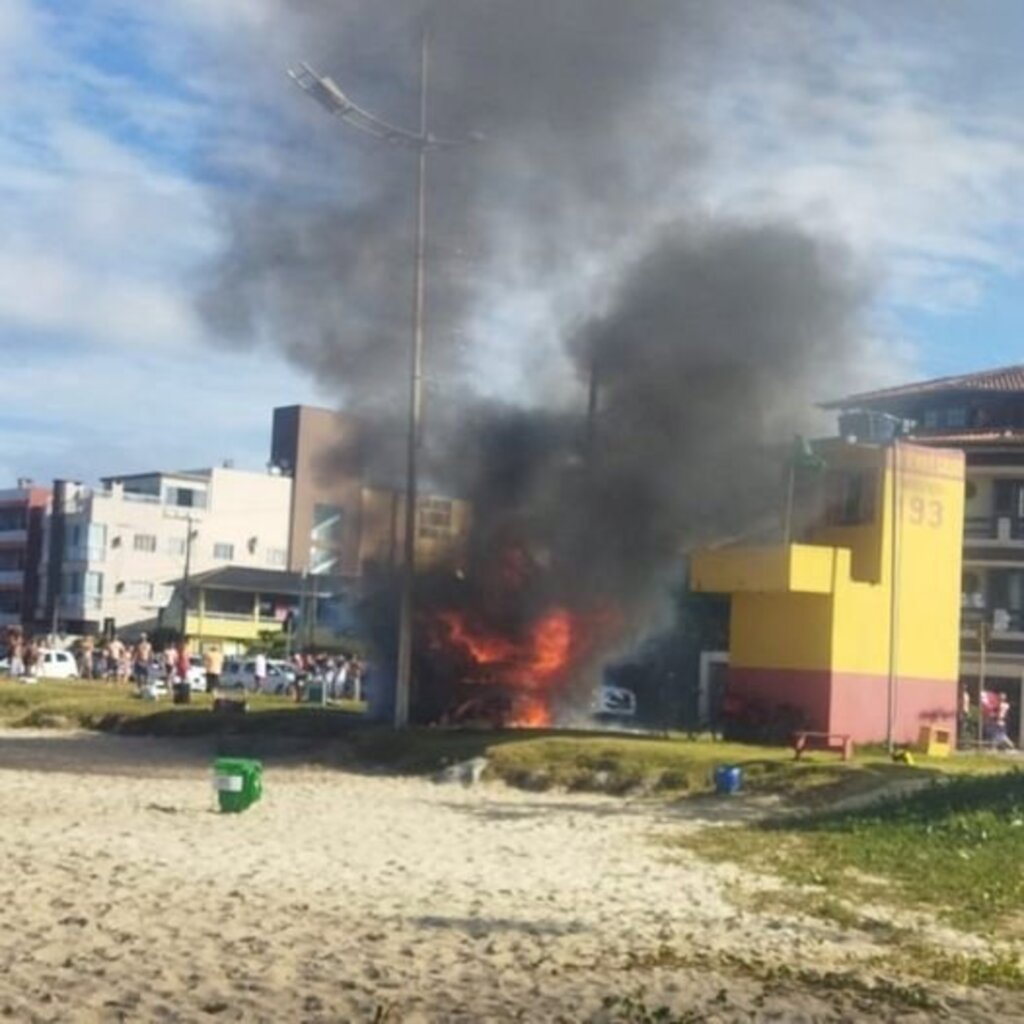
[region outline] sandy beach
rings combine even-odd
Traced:
[[[865,936],[812,918],[744,909],[736,895],[747,883],[732,866],[707,864],[660,841],[701,825],[701,814],[649,802],[574,795],[524,793],[489,783],[470,788],[268,761],[265,800],[242,816],[216,814],[207,748],[92,735],[0,733],[0,1016],[17,1021],[601,1021],[603,997],[643,991],[646,1003],[695,1012],[694,1020],[742,1021],[936,1020],[936,1009],[898,1008],[873,997],[762,977],[733,965],[735,958],[815,972],[856,970],[884,952]],[[947,1020],[1024,1020],[1024,1000],[1006,992],[949,990],[939,993]],[[878,968],[863,968],[868,985]]]

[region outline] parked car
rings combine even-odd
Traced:
[[[238,689],[253,693],[256,688],[255,659],[230,659],[224,662],[220,685],[222,689]],[[263,693],[283,695],[296,683],[297,676],[294,668],[288,662],[274,659],[267,659],[267,676],[263,689]]]
[[[612,719],[631,718],[635,717],[637,708],[636,696],[633,691],[619,686],[603,684],[595,697],[594,716],[600,719]]]
[[[77,663],[73,655],[69,651],[48,648],[44,648],[39,651],[39,656],[35,672],[40,678],[55,679],[77,679],[79,675]]]
[[[192,692],[206,692],[206,675],[202,655],[190,655],[190,665],[187,675],[187,681]],[[155,658],[150,662],[149,679],[154,682],[158,680],[162,683],[166,683],[164,666],[160,658]]]
[[[187,678],[190,688],[193,692],[205,692],[207,687],[206,680],[206,675],[203,658],[199,655],[190,655],[190,666],[187,674]]]

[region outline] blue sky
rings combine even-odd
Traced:
[[[192,300],[223,239],[216,198],[287,174],[296,191],[337,187],[316,159],[333,127],[289,90],[283,67],[311,53],[275,0],[166,0],[159,4],[109,0],[4,0],[0,13],[0,300],[0,344],[5,366],[0,407],[0,487],[20,476],[83,478],[151,468],[216,464],[225,458],[255,469],[266,459],[272,406],[302,401],[330,405],[333,398],[262,339],[248,347],[227,347],[199,320]],[[873,270],[880,287],[868,324],[877,354],[864,379],[879,383],[1022,361],[1021,244],[1024,227],[1024,71],[1017,56],[1024,41],[1024,4],[1003,0],[886,4],[759,2],[745,15],[749,0],[736,0],[743,59],[732,76],[701,96],[680,90],[678,117],[697,119],[714,144],[696,187],[696,204],[712,214],[786,216],[837,235]],[[514,333],[517,319],[536,330],[537,296],[509,297],[494,318]]]

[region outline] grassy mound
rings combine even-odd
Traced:
[[[754,864],[794,882],[822,886],[828,893],[853,902],[868,900],[937,911],[958,924],[983,931],[1006,927],[1018,934],[1024,900],[1024,773],[1017,770],[988,776],[945,778],[919,793],[856,810],[818,813],[800,819],[769,822],[737,829],[712,830],[692,838],[688,844],[704,854]]]

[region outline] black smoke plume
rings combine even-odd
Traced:
[[[484,567],[513,536],[544,569],[541,600],[577,601],[604,595],[641,621],[688,546],[702,539],[745,532],[774,514],[781,496],[778,445],[805,426],[811,401],[835,392],[859,356],[866,283],[842,247],[792,224],[700,214],[695,181],[716,141],[700,106],[704,91],[730,73],[741,6],[665,0],[445,0],[352,1],[285,4],[278,14],[283,36],[363,105],[400,124],[415,124],[417,33],[427,23],[432,45],[431,125],[436,134],[459,137],[482,131],[486,141],[432,157],[429,196],[428,379],[425,459],[434,485],[467,494],[475,504],[474,565]],[[295,94],[284,118],[292,145],[313,145],[339,169],[335,193],[288,189],[289,162],[272,191],[222,207],[227,245],[201,306],[218,333],[241,344],[268,337],[370,423],[367,457],[399,453],[404,420],[411,283],[413,164],[410,154],[358,137]]]

